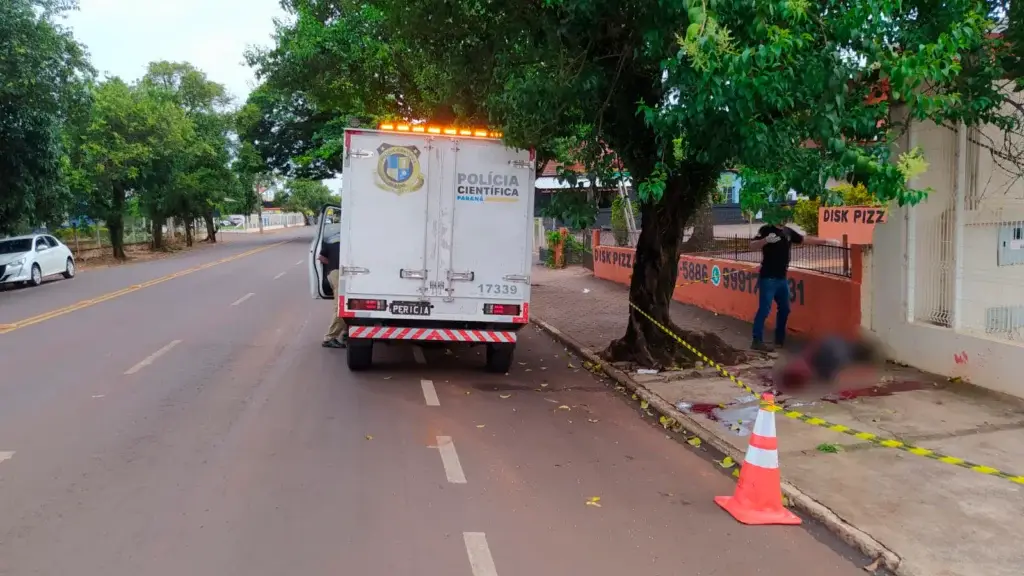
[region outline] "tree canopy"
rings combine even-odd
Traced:
[[[86,216],[106,222],[115,257],[124,258],[124,220],[127,215],[143,216],[152,226],[154,248],[161,248],[163,225],[172,217],[185,225],[187,241],[192,242],[192,222],[205,220],[209,241],[216,241],[215,214],[225,209],[251,211],[260,204],[254,187],[266,182],[271,171],[250,141],[239,141],[239,121],[224,88],[188,62],[153,61],[141,79],[97,78],[84,48],[58,21],[63,12],[77,7],[75,0],[11,0],[0,5],[0,234],[18,233],[37,226],[58,227]]]

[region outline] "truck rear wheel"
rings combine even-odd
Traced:
[[[515,344],[488,344],[486,348],[486,371],[493,373],[507,373],[511,367],[513,359]]]
[[[359,371],[369,369],[372,364],[373,340],[367,339],[349,339],[347,347],[347,362],[348,368],[352,371]]]

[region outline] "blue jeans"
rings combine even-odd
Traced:
[[[753,324],[753,342],[763,342],[765,322],[770,312],[773,300],[777,307],[777,311],[775,331],[775,344],[780,346],[784,343],[788,316],[790,312],[790,293],[787,278],[759,278],[758,283],[759,305]]]

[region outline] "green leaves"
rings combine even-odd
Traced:
[[[61,132],[67,124],[78,119],[88,105],[87,83],[92,74],[83,49],[68,31],[58,23],[59,13],[69,6],[64,3],[29,0],[4,0],[0,5],[0,109],[0,153],[4,166],[0,171],[0,237],[39,224],[60,222],[71,199],[66,167],[65,140]]]

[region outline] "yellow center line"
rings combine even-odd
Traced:
[[[266,246],[176,272],[151,280],[137,284],[90,299],[79,302],[12,323],[0,324],[0,334],[4,334],[51,319],[132,293],[167,281],[249,256],[286,243],[282,241]]]

